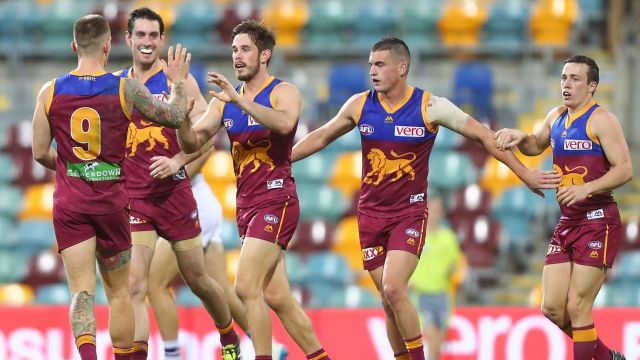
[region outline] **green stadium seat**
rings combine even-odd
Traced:
[[[460,152],[451,151],[449,152],[433,152],[430,157],[429,166],[430,170],[428,175],[429,185],[439,189],[454,190],[476,181],[478,172],[468,155]]]
[[[302,160],[295,162],[292,167],[292,172],[297,185],[310,184],[319,184],[326,183],[331,174],[330,170],[335,162],[337,154],[329,152],[319,152]]]
[[[395,31],[397,17],[395,6],[387,1],[379,0],[375,0],[367,2],[361,3],[357,13],[353,27],[354,32],[353,37],[353,41],[356,46],[366,49],[370,49],[372,45],[382,38],[394,33]]]
[[[338,49],[342,48],[347,41],[346,34],[349,27],[353,25],[354,18],[347,9],[343,1],[336,0],[313,1],[310,6],[310,12],[312,15],[307,23],[305,30],[305,46],[312,48],[327,49],[333,48]]]
[[[285,255],[285,266],[288,279],[291,285],[295,286],[304,284],[307,277],[307,268],[301,256],[297,252],[293,251],[287,251]]]
[[[403,39],[412,51],[420,49],[429,49],[439,44],[439,33],[437,27],[438,21],[442,13],[442,9],[444,0],[421,1],[405,5],[402,18],[402,29],[404,34]]]
[[[486,37],[485,44],[493,49],[497,55],[508,55],[516,53],[521,49],[524,44],[526,24],[526,20],[528,17],[528,10],[525,4],[518,0],[499,0],[492,4],[487,22],[485,25],[485,31]]]
[[[240,242],[238,229],[235,221],[223,220],[222,223],[221,233],[222,239],[222,243],[225,250],[234,249],[240,248]]]
[[[16,245],[17,239],[15,229],[14,220],[10,217],[0,215],[0,252],[8,251]]]
[[[17,245],[25,249],[34,249],[39,250],[53,247],[55,243],[55,236],[52,222],[48,220],[27,220],[18,223],[17,230]]]
[[[10,155],[0,153],[0,169],[3,169],[0,172],[0,183],[5,183],[13,181],[17,177],[19,168],[18,170],[14,160],[12,159]]]
[[[171,30],[170,37],[172,43],[180,43],[186,46],[192,52],[203,52],[210,49],[212,43],[218,40],[216,35],[215,26],[218,21],[220,16],[216,7],[211,1],[205,0],[189,0],[177,5],[176,18]]]
[[[194,294],[188,286],[182,286],[177,290],[176,295],[176,302],[179,306],[192,307],[201,307],[202,303],[200,299]]]
[[[70,304],[72,298],[67,284],[63,283],[57,283],[59,284],[54,284],[42,286],[36,289],[35,303],[43,305],[66,305]]]
[[[297,187],[300,207],[300,220],[322,219],[328,221],[334,221],[341,217],[347,209],[347,202],[339,191],[327,185],[308,185],[302,184]]]
[[[0,254],[0,283],[15,282],[20,282],[25,278],[28,272],[28,265],[31,254],[28,252],[12,250],[13,251],[2,251]]]
[[[353,284],[355,280],[355,274],[344,257],[339,254],[329,251],[315,252],[307,258],[307,277],[306,286],[309,287],[320,284],[346,285]]]
[[[58,53],[63,49],[69,49],[69,46],[73,39],[73,25],[78,18],[87,14],[91,6],[91,2],[78,0],[59,0],[41,8],[42,19],[41,25],[44,36],[43,49],[48,53]]]

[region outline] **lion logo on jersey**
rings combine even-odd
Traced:
[[[559,165],[554,164],[553,168],[557,173],[561,175],[560,187],[568,187],[574,185],[584,185],[585,183],[584,179],[588,172],[587,168],[584,166],[577,166],[571,169],[569,169],[565,164],[565,172],[563,172]],[[576,172],[580,170],[582,172]]]
[[[162,127],[158,126],[148,126],[153,123],[142,121],[140,123],[146,127],[138,128],[132,121],[129,125],[128,129],[126,147],[130,150],[129,157],[136,155],[138,145],[148,141],[148,145],[145,149],[146,151],[150,151],[155,147],[156,141],[161,142],[165,150],[169,148],[169,143],[167,138],[162,133]]]
[[[378,185],[382,180],[385,175],[394,173],[397,175],[390,181],[394,182],[400,179],[404,174],[408,174],[411,181],[415,179],[415,172],[411,164],[416,158],[415,153],[410,152],[398,155],[392,149],[391,154],[394,158],[394,159],[387,158],[383,151],[374,147],[367,155],[367,159],[369,160],[372,170],[367,173],[363,181],[368,184]],[[373,181],[373,176],[377,176],[377,180]],[[408,155],[411,157],[409,158],[402,158]]]
[[[272,160],[266,152],[271,148],[271,142],[268,140],[262,140],[255,144],[249,140],[247,143],[250,147],[247,149],[240,143],[235,141],[233,142],[231,151],[234,164],[234,169],[239,178],[244,171],[244,170],[249,164],[253,164],[253,168],[249,171],[254,174],[261,165],[261,163],[269,166],[268,171],[274,170],[275,166]]]

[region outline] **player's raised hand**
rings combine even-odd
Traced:
[[[186,80],[189,74],[189,68],[191,57],[191,53],[188,52],[186,47],[182,47],[181,43],[176,45],[175,53],[173,46],[170,46],[168,50],[167,61],[161,60],[164,73],[171,82],[176,82],[182,80]]]
[[[545,171],[534,169],[528,172],[526,176],[522,179],[530,190],[542,197],[545,197],[541,189],[556,189],[559,187],[561,179],[561,175],[554,170],[549,170]]]
[[[222,91],[209,91],[209,94],[222,101],[226,103],[232,102],[233,103],[237,103],[240,98],[240,96],[231,83],[222,75],[218,73],[214,72],[208,72],[208,78],[207,82],[212,83],[220,87]]]
[[[496,144],[499,150],[506,150],[511,149],[516,146],[527,137],[527,134],[519,130],[506,128],[498,130],[495,134]]]

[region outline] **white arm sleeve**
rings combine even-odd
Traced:
[[[441,125],[454,131],[461,133],[469,117],[469,115],[463,111],[446,98],[431,95],[426,111],[427,118],[430,124]]]

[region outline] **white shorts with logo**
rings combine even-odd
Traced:
[[[199,214],[203,246],[205,248],[212,242],[222,243],[221,233],[222,223],[222,209],[219,202],[206,182],[202,174],[198,173],[191,179],[191,183],[193,195],[196,201]]]

